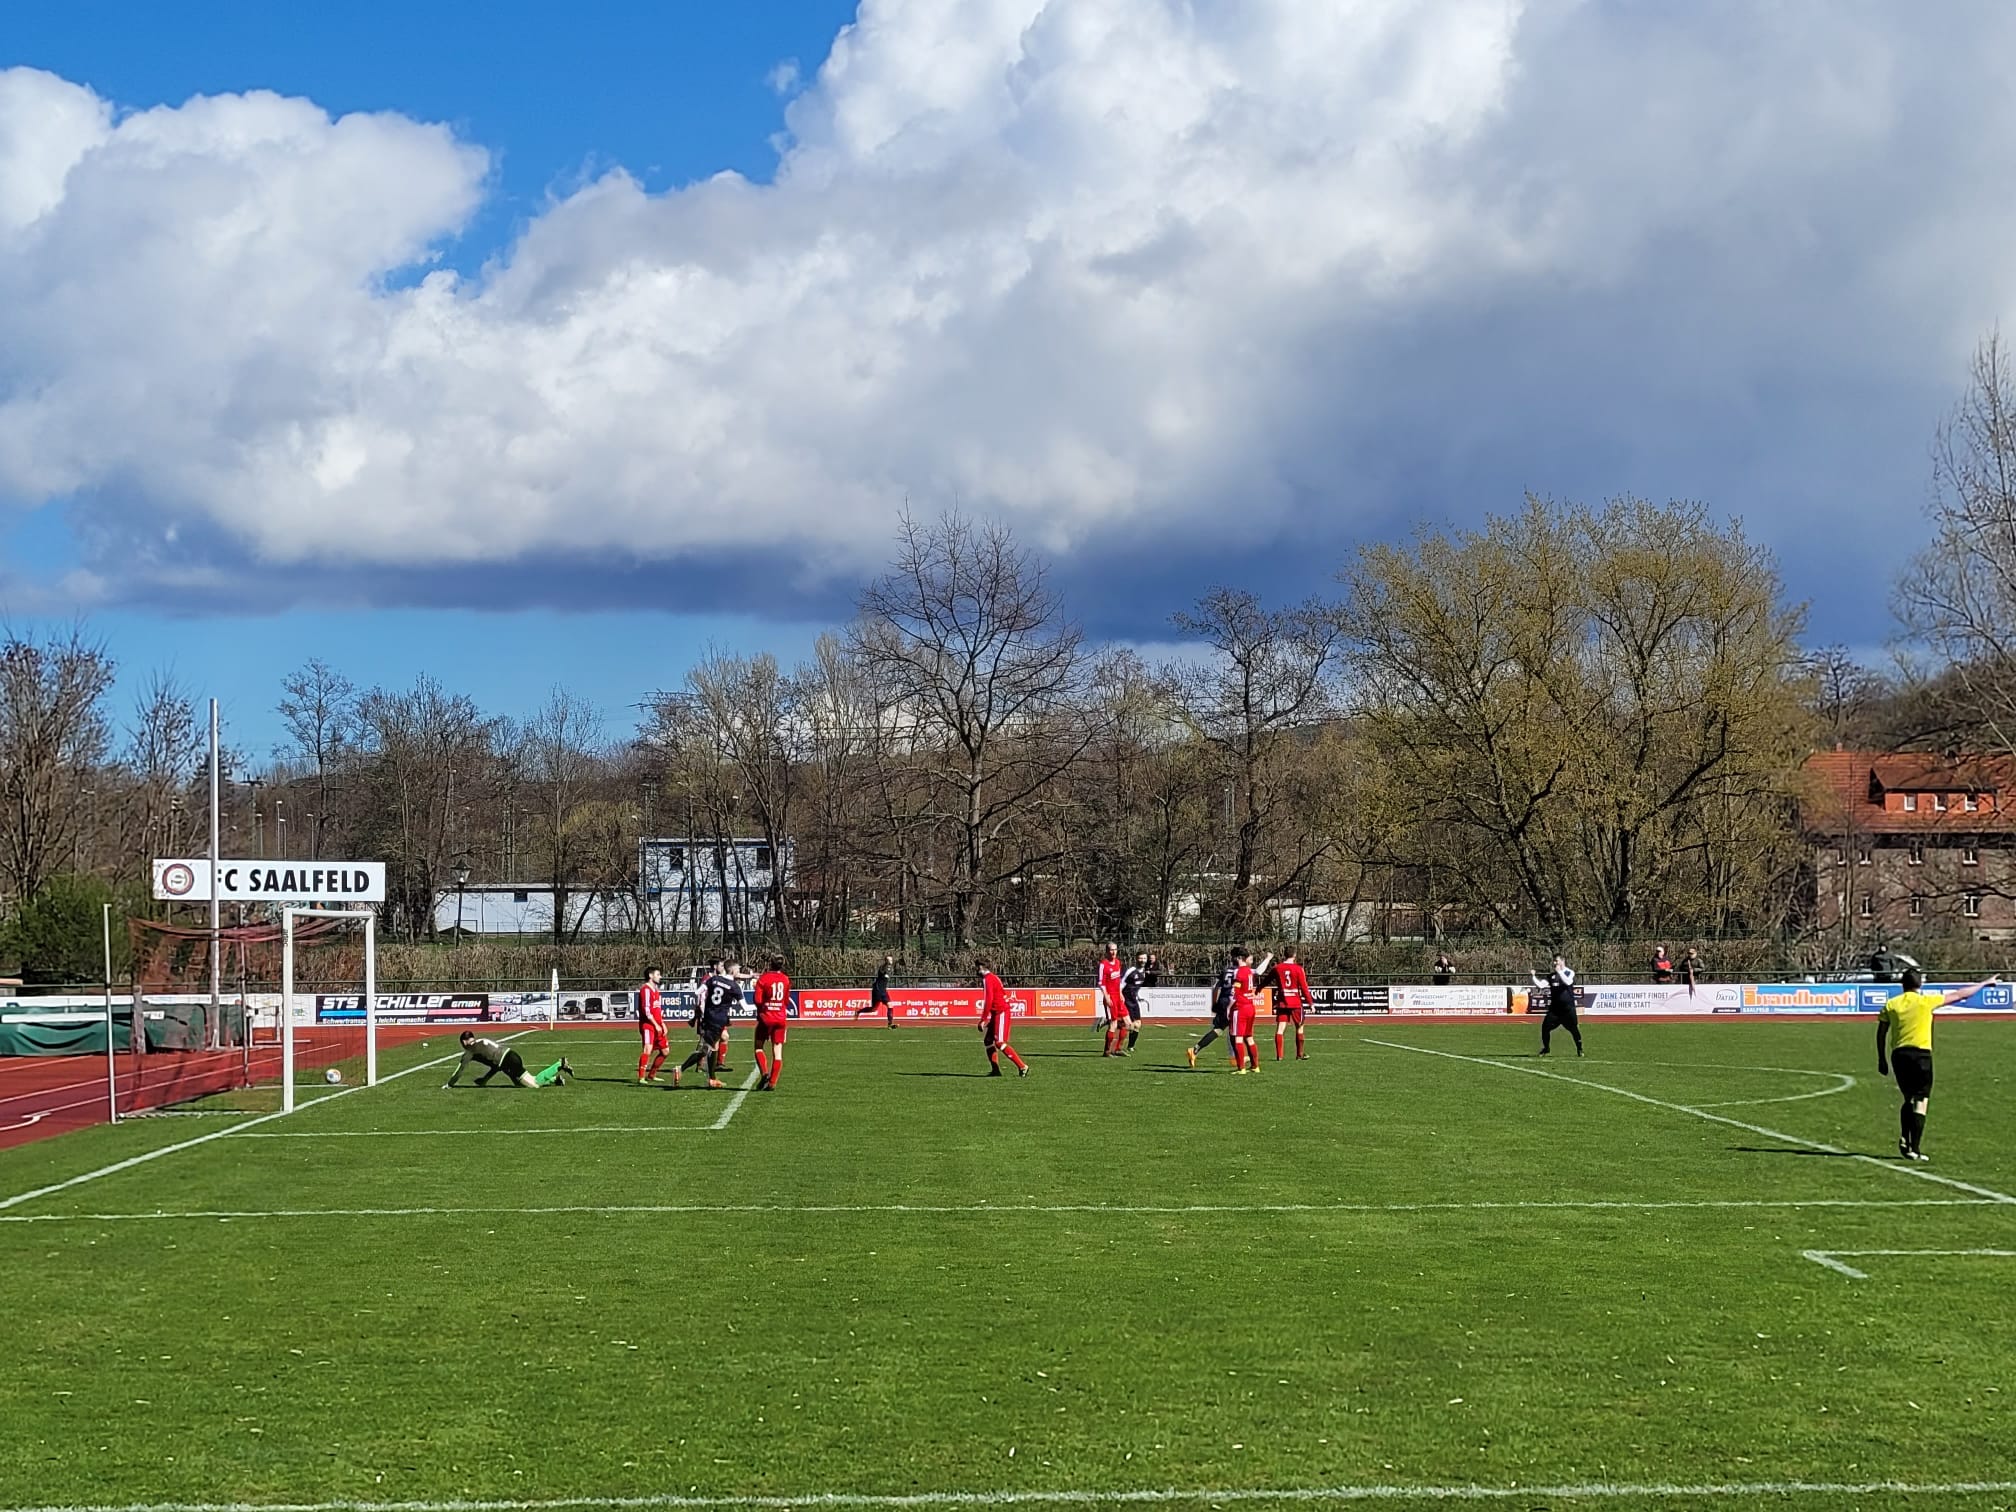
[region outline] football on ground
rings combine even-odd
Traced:
[[[455,1038],[385,1048],[380,1087],[305,1094],[296,1114],[134,1120],[0,1153],[0,1261],[16,1290],[0,1377],[0,1509],[250,1504],[775,1507],[1308,1504],[1982,1509],[2016,1507],[2016,1140],[2009,1137],[2016,1026],[1943,1023],[1924,1166],[1897,1161],[1895,1086],[1876,1077],[1868,1022],[1585,1023],[1589,1058],[1539,1058],[1529,1022],[1434,1025],[1370,1019],[1312,1025],[1309,1061],[1275,1060],[1263,1026],[1259,1075],[1229,1076],[1220,1041],[1187,1068],[1195,1028],[1150,1021],[1132,1058],[1107,1060],[1086,1028],[1016,1026],[1032,1077],[993,1079],[970,1029],[808,1030],[792,1035],[780,1091],[756,1098],[747,1069],[722,1090],[636,1086],[633,1034],[539,1029],[512,1040],[533,1068],[567,1055],[579,1076],[563,1087],[439,1091]]]

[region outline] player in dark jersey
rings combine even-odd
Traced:
[[[677,1089],[684,1073],[706,1064],[707,1087],[717,1089],[724,1086],[719,1074],[726,1068],[723,1062],[723,1047],[729,1023],[742,1000],[741,986],[732,961],[725,961],[703,984],[696,1019],[698,1042],[695,1051],[673,1072],[673,1085]]]
[[[1242,948],[1225,963],[1212,990],[1211,1006],[1212,1020],[1211,1027],[1194,1045],[1185,1049],[1191,1069],[1197,1066],[1198,1054],[1222,1034],[1229,1034],[1233,1009],[1235,978],[1242,957],[1251,954]]]
[[[1139,1039],[1142,1008],[1140,994],[1144,984],[1145,968],[1148,957],[1146,952],[1138,952],[1134,964],[1123,973],[1121,984],[1121,995],[1128,1011],[1129,1025],[1126,1049],[1130,1051]]]

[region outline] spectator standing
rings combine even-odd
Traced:
[[[1439,987],[1452,985],[1456,972],[1455,964],[1446,951],[1438,953],[1431,969],[1433,984]]]
[[[1671,984],[1674,980],[1674,966],[1666,947],[1662,944],[1656,947],[1651,963],[1652,979],[1655,984]]]

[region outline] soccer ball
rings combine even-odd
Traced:
[[[332,1085],[342,1084],[343,1078],[341,1070],[335,1067],[325,1069],[324,1076],[325,1082]]]

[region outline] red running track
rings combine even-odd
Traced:
[[[0,1150],[109,1121],[106,1058],[102,1055],[6,1057],[0,1060]],[[254,1046],[248,1073],[246,1052],[238,1048],[214,1051],[158,1051],[138,1056],[123,1052],[115,1057],[118,1107],[122,1118],[197,1098],[280,1079],[281,1050],[277,1043]],[[296,1069],[315,1069],[363,1056],[362,1029],[319,1026],[296,1031]],[[440,1035],[444,1026],[380,1026],[380,1048]]]

